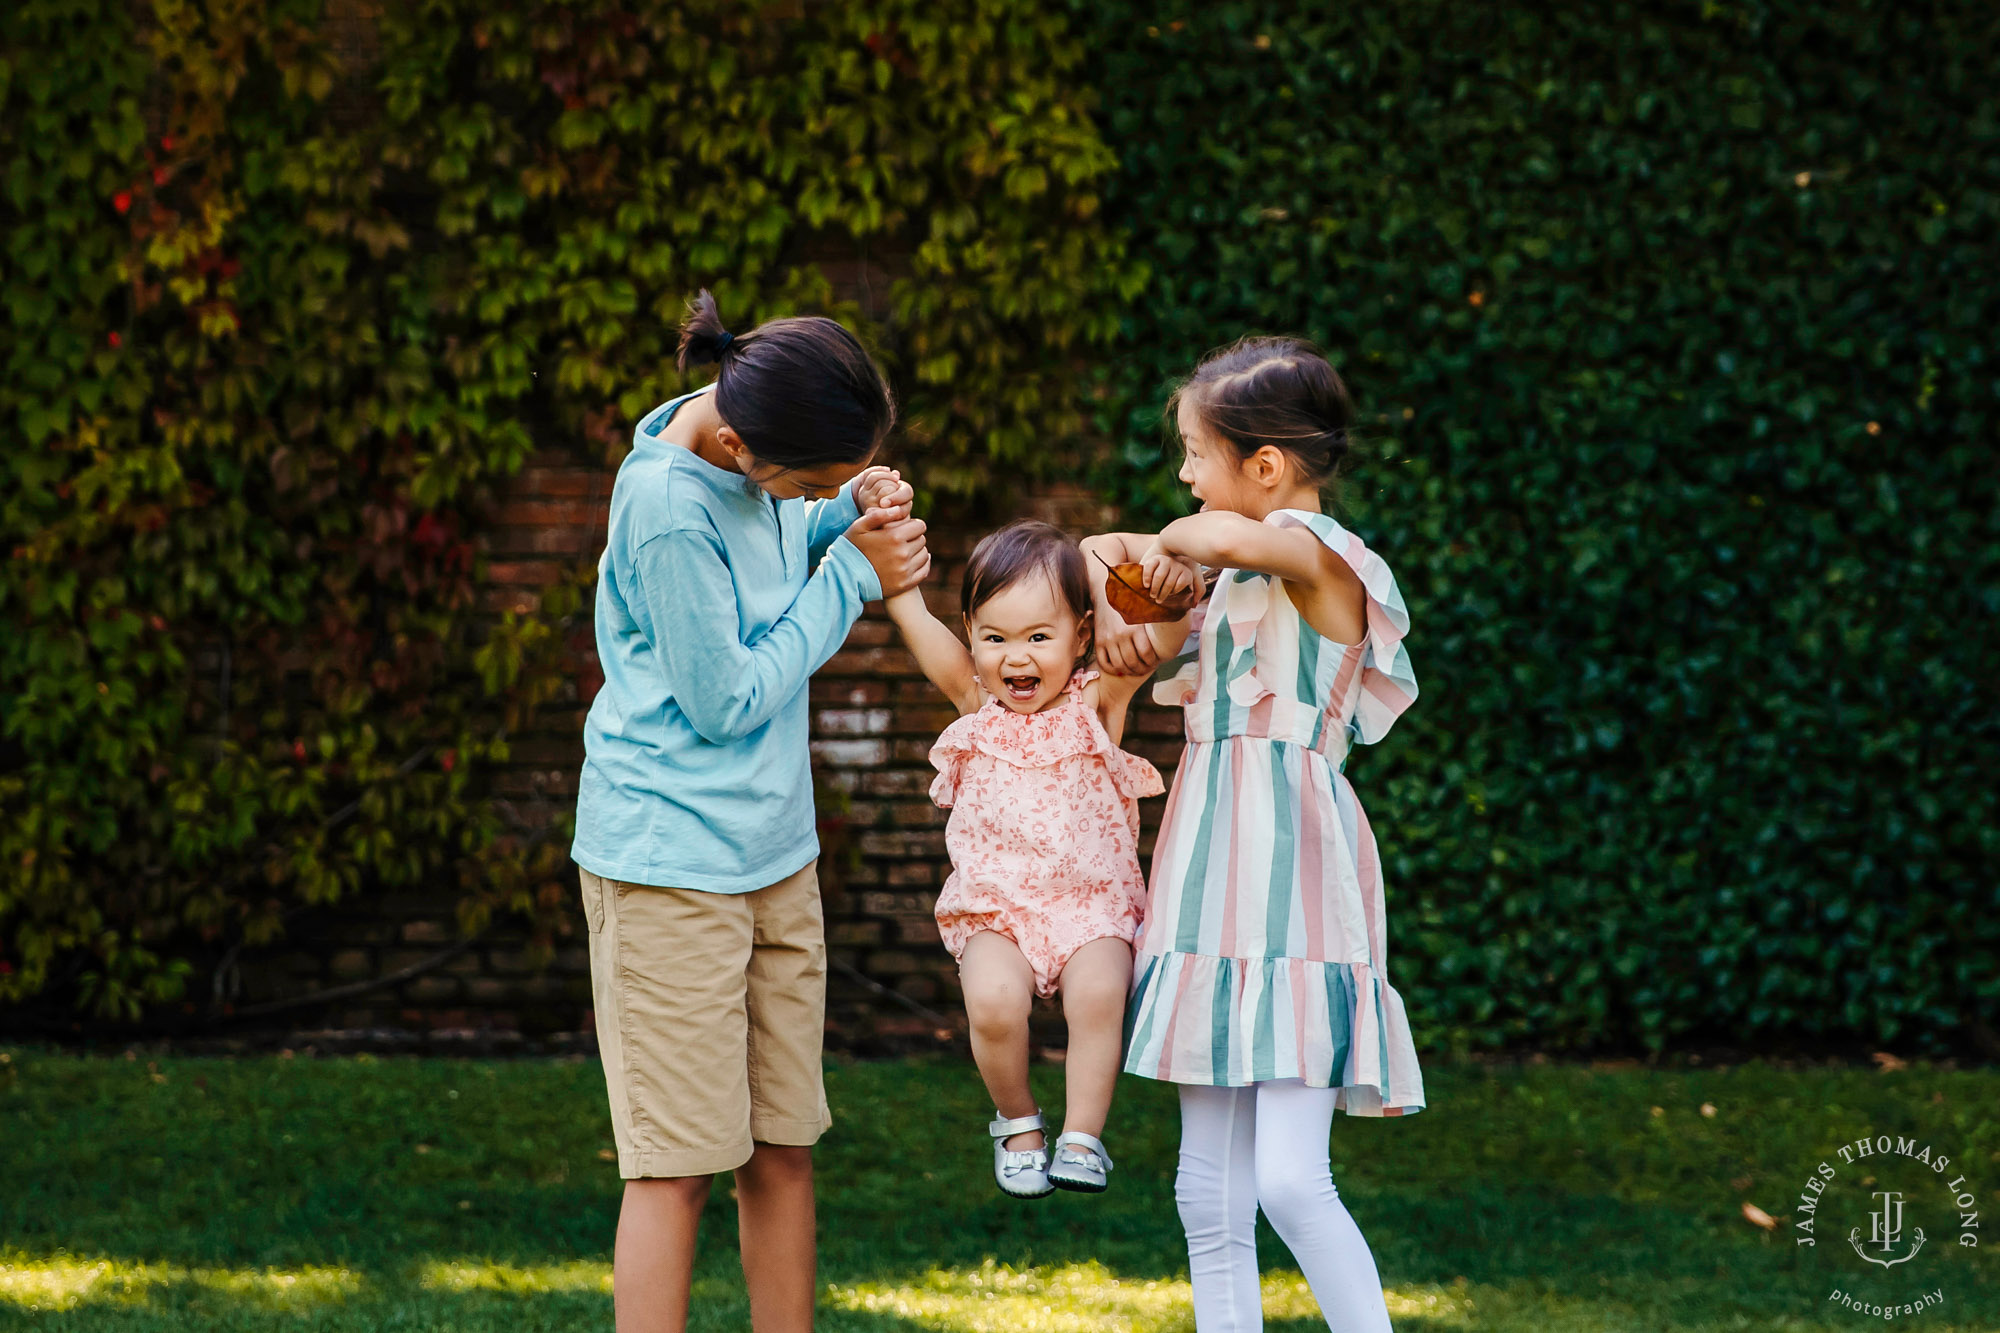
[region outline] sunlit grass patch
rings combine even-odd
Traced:
[[[343,1268],[313,1266],[299,1269],[192,1268],[168,1263],[135,1263],[100,1257],[84,1257],[61,1253],[37,1258],[13,1252],[0,1257],[0,1303],[35,1311],[65,1311],[88,1305],[139,1306],[172,1289],[192,1289],[225,1297],[237,1304],[272,1310],[298,1310],[342,1302],[359,1293],[365,1285],[361,1276]]]
[[[344,1268],[314,1266],[295,1270],[260,1270],[202,1269],[189,1270],[189,1279],[196,1287],[233,1298],[238,1304],[270,1309],[291,1310],[341,1303],[361,1293],[366,1281],[358,1274]]]
[[[1193,1328],[1191,1286],[1184,1280],[1122,1278],[1098,1263],[1021,1269],[988,1261],[975,1268],[934,1269],[906,1281],[828,1286],[823,1300],[832,1308],[855,1312],[893,1315],[945,1333],[1068,1333],[1182,1333]],[[1263,1278],[1263,1302],[1267,1319],[1317,1319],[1320,1313],[1306,1281],[1300,1274],[1277,1272]],[[1391,1315],[1421,1314],[1440,1322],[1470,1313],[1465,1296],[1435,1287],[1387,1292]]]
[[[612,1286],[612,1266],[606,1262],[582,1261],[533,1266],[515,1266],[463,1259],[425,1263],[418,1271],[418,1284],[427,1290],[458,1292],[482,1291],[521,1295],[578,1292],[610,1293]]]
[[[1085,1333],[1090,1329],[1110,1333],[1150,1333],[1154,1330],[1191,1328],[1190,1295],[1186,1282],[1120,1279],[1098,1263],[1018,1270],[990,1260],[973,1269],[933,1269],[908,1281],[827,1286],[823,1300],[836,1309],[896,1316],[951,1333]]]
[[[1428,1321],[1425,1327],[1450,1328],[1473,1328],[1476,1308],[1464,1281],[1448,1287],[1431,1284],[1385,1289],[1387,1310],[1393,1319],[1422,1318]],[[1302,1314],[1287,1314],[1282,1317],[1303,1318],[1317,1313],[1316,1306],[1310,1305],[1310,1294],[1302,1277],[1295,1277],[1298,1291],[1304,1294],[1308,1305]],[[1265,1298],[1267,1312],[1277,1314],[1272,1308],[1272,1279],[1266,1279]]]

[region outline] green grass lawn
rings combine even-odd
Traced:
[[[609,1257],[618,1197],[601,1077],[595,1063],[367,1059],[88,1059],[16,1049],[0,1065],[0,1329],[504,1330],[610,1328]],[[1882,1325],[1826,1302],[1835,1286],[1883,1299],[1942,1288],[1946,1303],[1910,1319],[1925,1330],[2000,1331],[2000,1071],[1719,1069],[1678,1071],[1433,1063],[1425,1070],[1431,1108],[1407,1121],[1338,1120],[1333,1141],[1336,1182],[1375,1249],[1398,1330],[1771,1330]],[[873,1333],[1190,1329],[1184,1253],[1171,1191],[1177,1121],[1170,1088],[1127,1079],[1106,1140],[1119,1164],[1109,1193],[1012,1203],[992,1189],[983,1123],[990,1113],[968,1064],[917,1062],[838,1066],[828,1073],[837,1124],[820,1149],[822,1328]],[[1983,1250],[1958,1245],[1958,1216],[1913,1193],[1907,1223],[1928,1228],[1930,1244],[1904,1267],[1870,1270],[1831,1229],[1811,1251],[1794,1244],[1790,1213],[1804,1179],[1838,1144],[1878,1133],[1913,1135],[1952,1156],[1989,1217]],[[695,1299],[697,1330],[747,1328],[726,1180],[712,1202]],[[1265,1234],[1269,1328],[1296,1332],[1322,1326],[1283,1246]],[[1867,1227],[1863,1163],[1848,1168],[1855,1222]],[[1042,1070],[1044,1105],[1060,1105],[1060,1070]],[[1775,1233],[1744,1219],[1746,1200],[1777,1216]]]

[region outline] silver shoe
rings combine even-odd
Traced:
[[[1070,1130],[1056,1138],[1054,1158],[1047,1172],[1047,1177],[1053,1186],[1075,1191],[1096,1193],[1105,1191],[1113,1164],[1100,1140],[1094,1136]]]
[[[1053,1191],[1049,1176],[1046,1140],[1044,1146],[1024,1151],[1007,1150],[1005,1140],[1011,1136],[1035,1130],[1045,1130],[1044,1118],[1039,1111],[1029,1116],[1011,1119],[999,1118],[996,1110],[996,1117],[988,1126],[993,1141],[995,1181],[1004,1193],[1023,1199],[1044,1197]]]

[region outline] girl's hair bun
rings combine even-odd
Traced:
[[[716,300],[708,289],[702,289],[690,304],[688,316],[681,326],[677,366],[683,373],[691,366],[718,364],[734,337],[723,325]]]
[[[713,293],[703,288],[691,303],[681,328],[677,364],[683,374],[692,366],[718,364],[714,393],[718,413],[757,460],[769,466],[792,469],[864,463],[871,458],[895,423],[895,401],[879,368],[853,334],[832,319],[816,316],[775,318],[737,336],[724,328]]]

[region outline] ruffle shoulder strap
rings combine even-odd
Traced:
[[[1361,669],[1361,690],[1352,724],[1356,742],[1370,745],[1381,739],[1418,696],[1418,686],[1404,640],[1411,624],[1408,610],[1390,567],[1354,534],[1327,515],[1299,510],[1280,510],[1265,519],[1275,525],[1308,527],[1355,572],[1366,593],[1366,634]]]

